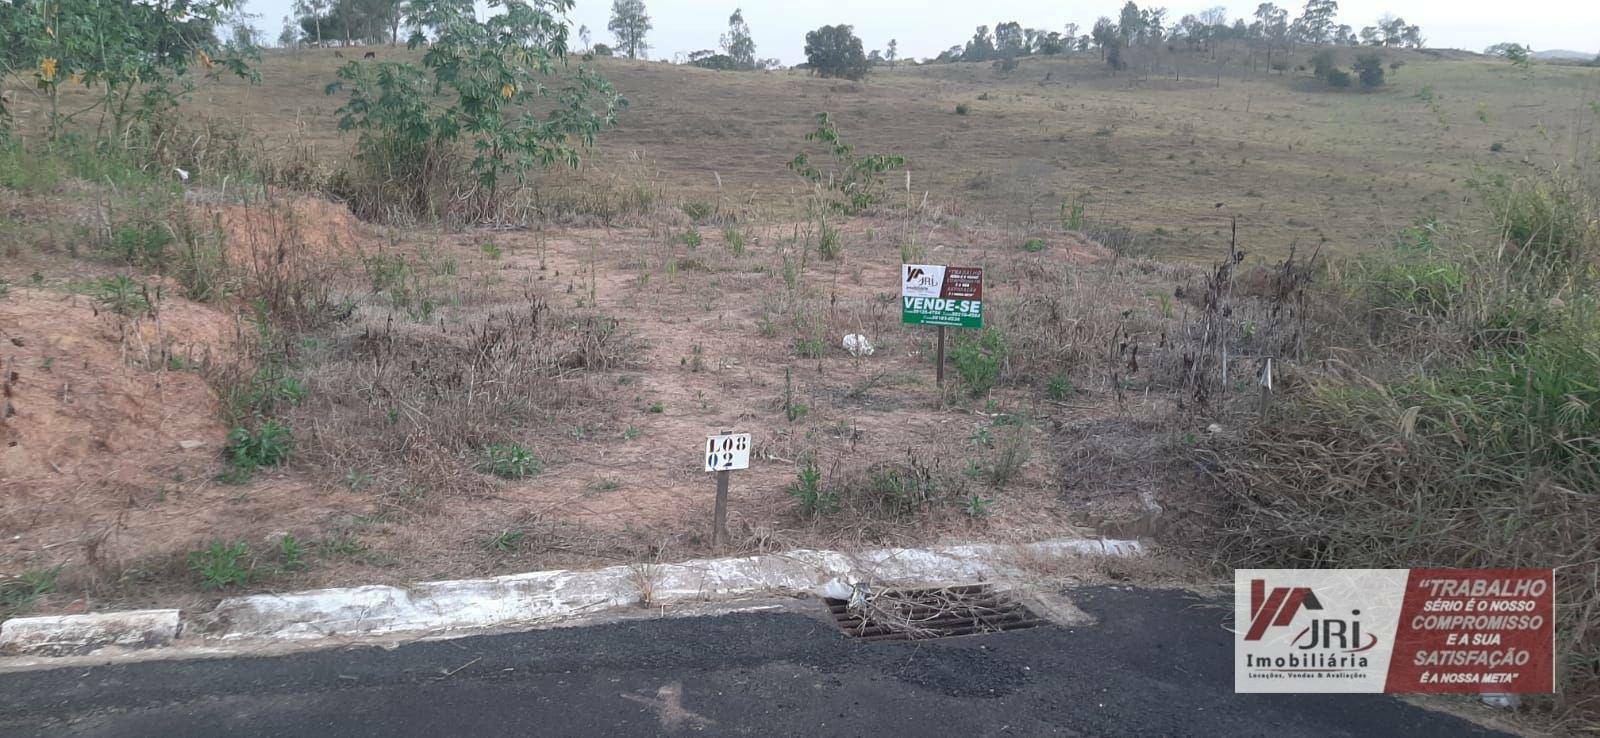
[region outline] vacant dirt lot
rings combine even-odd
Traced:
[[[274,588],[456,576],[708,553],[712,479],[698,466],[705,435],[728,429],[755,434],[752,468],[733,477],[731,550],[903,543],[951,538],[1029,539],[1072,534],[1146,535],[1173,524],[1199,469],[1182,451],[1218,428],[1194,409],[1253,404],[1262,359],[1315,341],[1271,262],[1288,253],[1354,254],[1430,213],[1473,220],[1466,182],[1482,165],[1515,170],[1593,148],[1594,111],[1573,102],[1597,87],[1595,71],[1538,66],[1531,78],[1505,65],[1403,54],[1386,90],[1369,94],[1315,92],[1303,78],[1200,68],[1179,78],[1108,74],[1091,58],[1030,59],[1006,74],[986,65],[903,67],[855,84],[786,73],[728,73],[616,60],[598,63],[633,102],[580,175],[547,175],[536,184],[534,226],[461,230],[358,223],[340,204],[276,190],[180,186],[160,218],[219,250],[215,290],[121,265],[98,250],[115,221],[116,186],[71,180],[7,192],[0,325],[9,412],[1,421],[0,571],[56,581],[28,607],[57,610],[202,597],[199,586]],[[333,122],[332,52],[268,53],[259,89],[222,81],[202,86],[189,110],[235,126],[271,160],[331,169],[349,153]],[[807,216],[805,184],[785,169],[817,111],[828,111],[859,151],[904,153],[910,175],[893,174],[887,206],[871,217]],[[903,261],[984,266],[989,332],[954,331],[947,386],[933,384],[933,331],[899,324],[897,274]],[[231,452],[238,431],[258,432],[270,418],[292,440],[286,463],[240,468]],[[1225,258],[1235,216],[1244,258],[1237,303],[1198,267]],[[1234,361],[1226,382],[1197,386],[1214,354]],[[864,334],[876,350],[853,356],[840,341]],[[286,307],[305,320],[280,326],[261,316]],[[38,102],[24,97],[14,112],[37,125]]]
[[[154,296],[152,313],[120,314],[49,276],[0,300],[16,368],[0,558],[23,570],[66,568],[54,607],[89,608],[101,597],[125,602],[194,596],[194,553],[216,542],[247,542],[255,587],[403,580],[708,553],[713,479],[700,468],[703,437],[726,428],[755,434],[752,469],[735,474],[730,508],[734,550],[902,543],[950,538],[1031,539],[1076,533],[1148,534],[1159,517],[1154,486],[1174,471],[1152,452],[1195,428],[1153,426],[1148,419],[1169,417],[1174,376],[1163,325],[1177,319],[1167,295],[1190,271],[1122,259],[1075,233],[1041,233],[1025,250],[1023,232],[962,222],[928,208],[829,222],[756,222],[728,212],[693,221],[678,211],[661,211],[644,227],[405,233],[347,222],[348,215],[304,199],[217,210],[232,243],[289,243],[283,263],[316,262],[342,314],[286,344],[267,344],[248,323],[175,296]],[[202,378],[253,360],[257,340],[283,353],[294,397],[280,413],[295,437],[290,463],[230,479],[217,395]],[[981,347],[956,337],[947,387],[934,385],[932,330],[899,324],[897,274],[903,257],[984,266],[991,324],[1013,331],[1007,345]],[[486,448],[516,444],[535,457],[531,473],[506,480],[484,465]],[[808,467],[823,501],[809,515],[794,491]],[[868,336],[875,351],[856,357],[840,346],[849,332]],[[1053,313],[1033,347],[1023,325],[1036,310]],[[286,534],[309,551],[286,568],[278,547]],[[818,254],[821,226],[841,248],[831,260]],[[1126,460],[1106,469],[1097,450],[1108,446]],[[283,270],[251,256],[242,268]]]

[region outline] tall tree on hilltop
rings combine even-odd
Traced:
[[[861,79],[867,74],[868,65],[861,41],[854,34],[851,26],[844,24],[821,27],[805,35],[805,51],[809,65],[815,73],[823,77],[837,77],[855,80]]]
[[[650,48],[645,39],[648,32],[653,28],[643,0],[613,0],[612,12],[608,27],[617,40],[617,48],[625,52],[629,58],[637,59]]]
[[[1332,40],[1338,7],[1337,0],[1307,0],[1301,17],[1297,21],[1303,41],[1315,44],[1327,44]]]
[[[1101,59],[1105,60],[1108,47],[1118,42],[1118,31],[1116,26],[1110,18],[1102,16],[1095,23],[1089,36],[1100,52]]]
[[[328,0],[296,0],[294,4],[294,11],[301,20],[303,26],[307,22],[304,20],[309,18],[314,29],[314,41],[319,47],[323,42],[321,21],[329,6]]]
[[[745,69],[752,69],[756,67],[755,45],[748,25],[743,18],[741,9],[736,9],[728,20],[729,31],[721,37],[721,47],[732,60],[736,68]]]

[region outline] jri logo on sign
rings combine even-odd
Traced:
[[[1543,693],[1554,689],[1553,571],[1549,569],[1415,569],[1411,570],[1237,570],[1235,586],[1235,687],[1237,692]]]

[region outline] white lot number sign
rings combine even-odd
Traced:
[[[705,471],[713,472],[748,469],[751,444],[751,435],[747,433],[730,434],[709,436],[706,443],[706,460]]]

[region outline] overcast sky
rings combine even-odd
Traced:
[[[803,61],[803,33],[824,24],[852,24],[867,50],[883,48],[891,37],[897,39],[901,57],[930,57],[971,37],[975,26],[1015,20],[1028,27],[1060,31],[1066,23],[1077,22],[1085,33],[1099,15],[1115,17],[1122,3],[1117,0],[990,0],[846,0],[838,3],[784,0],[645,0],[654,28],[648,36],[652,58],[672,59],[673,53],[715,48],[733,9],[742,8],[761,57],[777,57],[788,65]],[[1483,0],[1340,0],[1339,22],[1359,30],[1389,12],[1420,26],[1429,46],[1478,50],[1501,41],[1521,42],[1539,50],[1564,49],[1591,52],[1600,51],[1600,0],[1524,0],[1515,3]],[[606,30],[611,0],[578,0],[572,18],[574,25],[588,25],[594,41],[611,42],[611,35]],[[256,24],[274,39],[293,0],[246,0],[250,11],[263,16]],[[1171,21],[1220,3],[1235,17],[1252,13],[1259,0],[1244,2],[1166,3]],[[1303,2],[1278,2],[1295,16]],[[1160,1],[1140,5],[1162,7]]]

